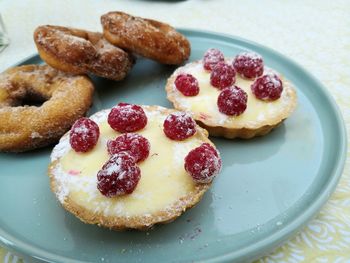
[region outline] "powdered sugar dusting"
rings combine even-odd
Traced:
[[[78,176],[73,176],[63,170],[60,162],[57,162],[54,167],[51,173],[54,177],[57,184],[56,195],[61,203],[64,203],[65,199],[69,194],[69,190],[71,186],[78,187],[77,189],[81,189],[85,192],[89,192],[90,199],[92,199],[99,194],[96,187],[97,181],[96,176],[88,176],[84,177]],[[58,144],[54,148],[51,154],[51,162],[57,161],[64,156],[70,151],[72,150],[69,140],[69,132],[67,132],[60,140]],[[106,121],[109,110],[103,110],[91,116],[90,119],[94,121],[98,124],[104,121]]]
[[[123,195],[130,194],[134,191],[140,179],[140,169],[136,164],[131,156],[126,152],[121,152],[113,155],[103,166],[97,173],[97,187],[102,194],[107,197],[111,198],[117,196]]]
[[[94,121],[98,124],[99,124],[107,120],[107,117],[110,111],[110,109],[106,109],[101,111],[100,111],[89,117],[90,119]]]
[[[121,161],[119,157],[115,162],[110,165],[105,169],[106,173],[106,175],[110,175],[109,176],[113,174],[114,173],[119,173],[121,171],[121,167],[120,165]],[[126,172],[124,172],[119,175],[120,178],[123,178],[124,174],[122,174]]]
[[[150,111],[145,110],[145,111],[147,118],[156,118],[160,120],[162,123],[164,120],[167,116],[164,114],[162,114],[162,109],[164,109],[163,107],[159,106],[154,106],[155,108],[154,110]]]
[[[164,132],[167,137],[173,140],[182,140],[186,139],[195,134],[196,130],[196,124],[191,115],[185,112],[176,112],[171,114],[165,119],[164,124]]]
[[[264,70],[264,63],[262,58],[259,54],[252,52],[244,52],[240,53],[234,58],[233,65],[236,71],[244,77],[249,79],[253,79],[262,75]]]
[[[147,117],[144,111],[140,106],[133,104],[123,103],[119,103],[117,106],[112,108],[108,116],[108,122],[111,127],[115,130],[121,132],[133,132],[138,131],[144,128],[147,124]]]
[[[254,52],[243,52],[239,54],[239,55],[249,58],[253,60],[262,60],[262,56]]]
[[[111,155],[116,154],[120,152],[126,152],[130,154],[130,156],[134,158],[135,162],[139,162],[144,160],[148,157],[150,150],[150,144],[148,140],[144,137],[143,136],[136,133],[125,133],[112,140],[108,140],[107,145],[108,153]]]
[[[125,203],[124,198],[107,198],[102,195],[97,188],[97,178],[96,174],[87,173],[87,171],[95,171],[94,168],[81,173],[79,168],[72,166],[66,166],[69,162],[64,164],[67,171],[63,169],[62,162],[56,162],[50,174],[54,180],[56,188],[56,194],[60,202],[64,203],[67,197],[72,193],[75,201],[80,202],[94,213],[101,213],[108,215],[130,216],[134,214],[133,208]],[[183,185],[188,179],[191,186],[193,182],[185,172],[183,167],[184,163],[184,158],[189,151],[201,143],[199,137],[194,136],[193,139],[183,142],[174,142],[170,145],[180,145],[169,152],[176,154],[168,160],[174,160],[170,163],[171,169],[163,169],[167,171],[163,173],[157,173],[157,180],[166,180],[168,185],[170,178],[174,178],[174,171],[177,171],[176,176],[186,177],[180,181],[171,183],[171,191],[175,190],[177,195],[169,195],[165,204],[161,208],[166,214],[167,208],[170,215],[174,212],[174,202],[187,193],[187,186]],[[159,132],[164,133],[161,128],[164,120],[167,115],[164,112],[164,108],[153,106],[150,111],[148,107],[142,107],[150,121],[149,125],[160,128]],[[136,187],[135,191],[126,197],[128,201],[133,203],[139,200],[138,203],[146,202],[154,202],[156,197],[151,189],[143,190],[140,188]],[[71,149],[69,142],[69,136],[66,134],[52,152],[51,159],[57,161],[68,153]],[[102,126],[107,124],[107,117],[110,110],[104,110],[93,115],[89,118]],[[150,156],[142,164],[147,164],[148,160],[153,161],[152,166],[159,161],[164,162],[166,158],[157,159],[157,154],[158,150],[154,150],[155,157]],[[98,142],[97,149],[103,149],[103,145],[106,141],[101,133],[101,137]],[[111,174],[119,169],[118,166],[113,165],[108,168],[107,174]],[[190,200],[184,200],[175,205],[184,208]],[[158,139],[158,135],[150,140],[151,145]],[[68,172],[72,170],[78,171],[73,175]],[[145,133],[145,138],[149,132],[146,126]],[[167,140],[163,133],[163,137],[163,141]],[[169,153],[166,148],[165,152]],[[104,127],[101,131],[105,131]],[[183,171],[179,175],[179,171]],[[152,175],[148,173],[148,177]],[[150,214],[150,218],[154,215]],[[162,195],[163,199],[166,196]],[[146,208],[139,208],[143,210]]]
[[[219,157],[215,156],[212,156],[206,160],[206,168],[202,170],[201,169],[200,176],[202,178],[204,178],[199,181],[202,183],[208,183],[212,181],[214,177],[215,177],[220,173],[221,169],[221,161]],[[214,172],[211,171],[211,167],[213,167]]]
[[[30,136],[30,137],[34,139],[35,138],[42,138],[43,137],[40,133],[36,132],[32,132]]]
[[[234,116],[238,116],[242,114],[243,114],[246,109],[248,96],[246,92],[240,88],[236,86],[232,86],[234,87],[227,88],[221,91],[221,92],[218,97],[217,106],[218,104],[219,111],[227,115]]]
[[[117,47],[108,42],[106,39],[102,38],[101,38],[99,42],[96,44],[97,48],[97,51],[100,55],[101,54],[109,52],[115,52],[117,48]]]
[[[74,176],[64,171],[60,163],[57,163],[51,173],[55,176],[56,186],[57,188],[55,193],[60,202],[63,203],[65,202],[65,198],[69,195],[69,190],[73,185],[76,191],[82,191],[90,193],[90,198],[93,199],[97,194],[96,184],[97,184],[97,177],[90,177]]]
[[[37,40],[41,43],[45,44],[46,45],[52,45],[53,41],[64,41],[70,44],[82,44],[87,42],[86,40],[80,37],[75,36],[62,31],[52,27],[50,27],[51,31],[52,29],[51,34],[45,34],[41,31],[40,30],[37,36]]]
[[[69,136],[67,132],[60,140],[59,142],[54,148],[51,154],[51,162],[53,162],[57,160],[66,154],[71,150],[71,147],[69,141]]]
[[[216,64],[220,62],[224,62],[225,59],[223,54],[220,50],[212,48],[206,51],[203,58],[203,65],[204,69],[208,70],[212,70],[215,66]]]
[[[278,76],[273,74],[266,74],[261,77],[255,80],[251,87],[253,93],[258,99],[266,101],[274,101],[280,98],[281,95],[283,90],[283,86],[282,82]]]
[[[86,126],[82,125],[74,129],[75,132],[83,134],[86,134],[89,130]]]
[[[267,79],[272,82],[274,86],[279,86],[281,84],[279,80],[277,79],[275,74],[267,74],[265,75],[269,78]]]
[[[235,85],[243,89],[248,94],[247,107],[243,114],[236,116],[232,116],[226,115],[220,112],[217,105],[217,100],[220,93],[220,90],[213,88],[210,84],[210,72],[203,69],[203,61],[196,61],[198,62],[191,63],[179,68],[174,72],[174,76],[181,74],[190,74],[197,78],[200,88],[200,92],[197,96],[191,97],[184,96],[178,91],[173,83],[168,97],[175,101],[179,109],[193,112],[194,118],[210,126],[220,125],[226,127],[255,127],[260,124],[267,123],[272,119],[278,118],[287,109],[291,107],[291,97],[292,87],[289,85],[284,85],[285,87],[282,92],[280,99],[272,102],[267,102],[256,99],[250,88],[255,79],[242,78],[239,74],[236,77]],[[280,77],[284,84],[285,80],[280,75],[279,73],[268,67],[264,66],[264,74],[274,74]],[[232,58],[228,58],[224,61],[228,64],[232,64],[233,60]],[[272,107],[269,107],[270,103]]]
[[[188,155],[185,158],[185,168],[187,172],[191,175],[196,182],[203,183],[208,183],[212,181],[214,177],[218,175],[221,169],[221,160],[220,155],[214,147],[207,143],[203,143],[202,145],[190,151]]]
[[[186,156],[194,147],[194,145],[200,145],[200,141],[196,139],[190,144],[186,143],[187,144],[180,143],[174,144],[172,150],[174,154],[174,165],[177,166],[182,166],[182,168],[184,164],[184,160]]]
[[[123,38],[127,37],[127,42],[132,44],[128,48],[133,52],[140,55],[158,60],[157,58],[158,54],[156,53],[165,54],[163,59],[168,60],[174,64],[173,60],[176,59],[180,59],[180,62],[174,63],[179,64],[189,57],[189,44],[186,38],[175,30],[175,29],[168,25],[160,22],[133,16],[120,12],[110,12],[101,16],[101,22],[104,29],[117,37],[123,42]],[[169,52],[169,47],[172,47],[171,56],[167,55]],[[177,54],[181,58],[170,58]],[[146,39],[148,41],[139,41]]]

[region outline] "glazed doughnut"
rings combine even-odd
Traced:
[[[182,63],[190,57],[190,43],[185,37],[168,24],[149,19],[146,19],[132,16],[122,12],[110,12],[101,16],[101,20],[104,36],[109,42],[117,46],[133,52],[140,55],[157,61],[161,63],[178,65]]]
[[[52,68],[47,65],[26,65],[13,68],[6,71],[0,75],[0,151],[15,152],[21,152],[48,145],[58,140],[71,126],[75,121],[86,113],[92,102],[92,97],[94,88],[92,83],[86,76],[76,76],[68,75]],[[39,103],[43,102],[41,106],[23,105],[30,101]]]
[[[115,80],[119,80],[123,79],[133,66],[134,62],[134,58],[128,53],[119,48],[112,45],[105,39],[101,33],[87,31],[78,29],[47,25],[38,27],[34,33],[34,39],[40,56],[46,63],[55,68],[73,74],[84,74],[91,73],[103,77]]]

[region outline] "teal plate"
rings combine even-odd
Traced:
[[[199,59],[208,48],[215,47],[223,51],[226,56],[232,56],[243,50],[252,50],[261,54],[265,60],[265,64],[277,70],[287,77],[296,87],[298,95],[298,105],[296,111],[282,125],[267,136],[249,140],[231,140],[212,138],[222,154],[223,164],[222,172],[199,204],[170,224],[157,226],[148,232],[129,231],[116,232],[83,223],[62,208],[50,190],[47,169],[51,147],[20,154],[0,154],[0,242],[8,248],[30,258],[53,262],[186,262],[194,261],[209,262],[228,262],[250,260],[267,253],[297,232],[323,205],[334,190],[341,175],[346,155],[346,138],[345,127],[336,104],[323,86],[302,68],[281,54],[260,45],[235,37],[191,30],[182,30],[192,43],[191,61]],[[140,58],[129,76],[122,83],[95,78],[96,90],[91,114],[101,109],[111,107],[121,101],[140,104],[155,104],[170,107],[164,88],[166,80],[176,68],[162,65]],[[43,63],[36,54],[19,64]]]

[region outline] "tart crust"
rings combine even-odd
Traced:
[[[297,104],[297,96],[294,88],[289,81],[282,77],[282,79],[285,95],[283,95],[288,97],[288,103],[280,113],[272,118],[269,118],[262,121],[257,120],[253,122],[251,120],[249,123],[239,124],[234,123],[228,124],[227,123],[221,124],[213,118],[204,119],[200,113],[191,111],[193,117],[197,122],[201,126],[207,130],[211,136],[222,137],[230,139],[236,138],[249,139],[258,136],[262,136],[268,134],[273,129],[279,126],[294,110]],[[181,104],[178,99],[179,93],[173,85],[178,74],[182,73],[186,73],[186,69],[202,63],[202,60],[193,62],[189,63],[184,66],[179,68],[172,74],[168,80],[165,88],[167,93],[167,98],[173,105],[177,109],[183,111],[190,111],[188,108]]]
[[[200,201],[203,195],[210,187],[211,183],[196,184],[193,190],[184,195],[171,205],[152,213],[141,215],[130,216],[106,215],[100,212],[97,213],[89,210],[79,204],[68,194],[61,200],[58,193],[62,187],[59,181],[56,180],[59,161],[64,154],[61,155],[56,152],[62,150],[58,144],[54,149],[51,156],[51,162],[48,169],[48,175],[50,179],[50,185],[51,189],[56,195],[60,199],[61,203],[65,209],[73,214],[82,221],[89,224],[95,224],[115,230],[135,229],[142,230],[146,230],[159,223],[165,224],[173,221],[188,209],[192,207]],[[197,125],[196,127],[197,131],[196,136],[204,143],[209,143],[215,147],[212,142],[208,138],[208,132]],[[167,115],[176,111],[176,110],[164,108],[159,106],[142,106],[143,109],[147,109],[147,111],[159,111],[163,114]],[[67,133],[62,137],[60,142],[68,137],[70,133]]]

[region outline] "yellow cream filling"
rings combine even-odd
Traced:
[[[148,117],[148,123],[146,127],[138,133],[147,138],[151,145],[149,157],[144,161],[138,164],[141,170],[141,178],[136,188],[132,194],[110,198],[103,196],[97,189],[97,179],[96,175],[103,165],[109,158],[106,147],[107,139],[113,139],[120,134],[114,131],[105,120],[99,124],[101,134],[98,143],[93,150],[87,153],[77,153],[73,150],[69,150],[60,160],[61,167],[67,175],[69,179],[65,186],[69,191],[69,198],[78,204],[93,212],[101,212],[108,216],[134,216],[151,214],[155,212],[165,210],[185,195],[194,190],[195,184],[184,168],[184,159],[188,152],[202,143],[197,134],[182,142],[169,140],[163,133],[163,121],[166,116],[154,115]]]
[[[221,91],[210,84],[210,72],[204,70],[201,62],[197,64],[190,64],[184,67],[181,71],[193,75],[198,81],[200,89],[199,94],[196,96],[191,97],[182,95],[176,88],[174,84],[174,92],[176,92],[177,100],[186,110],[193,112],[205,122],[206,119],[210,119],[221,125],[229,125],[234,124],[237,126],[243,126],[246,124],[260,122],[273,118],[280,114],[288,101],[285,90],[283,91],[280,99],[271,102],[267,102],[257,99],[252,92],[250,86],[253,84],[254,80],[244,79],[237,74],[236,75],[236,80],[235,85],[243,89],[248,94],[247,108],[240,116],[229,116],[220,112],[217,105],[217,99]]]

